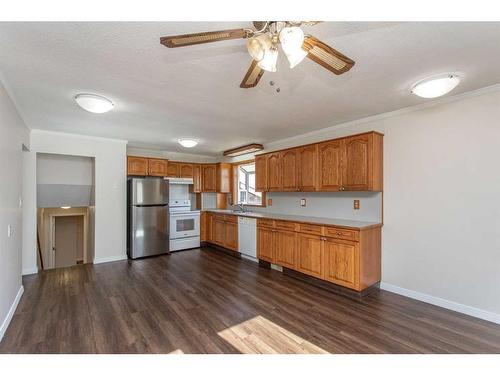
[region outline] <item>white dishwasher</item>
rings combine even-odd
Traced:
[[[239,251],[243,257],[248,258],[252,260],[257,261],[256,243],[256,219],[252,218],[244,217],[238,217],[238,237]]]

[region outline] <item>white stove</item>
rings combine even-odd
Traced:
[[[175,251],[194,248],[198,248],[200,245],[200,211],[196,210],[191,210],[191,200],[169,200],[170,216],[170,252]]]

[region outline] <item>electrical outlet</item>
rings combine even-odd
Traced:
[[[270,197],[267,201],[267,205],[270,206],[272,206],[272,200]]]
[[[353,205],[355,210],[359,210],[360,208],[360,200],[355,199]]]
[[[10,224],[7,226],[7,236],[10,237],[12,236],[12,228]]]
[[[300,201],[300,206],[305,207],[306,205],[306,199],[302,198]]]

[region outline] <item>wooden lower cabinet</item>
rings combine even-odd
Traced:
[[[262,260],[298,271],[302,273],[352,289],[361,291],[380,281],[381,255],[381,227],[376,227],[363,229],[343,228],[313,224],[264,219],[257,219],[257,257]]]
[[[231,250],[238,251],[238,225],[237,223],[229,222],[225,222],[225,230],[224,247],[229,249]]]
[[[213,221],[213,239],[212,239],[214,243],[220,246],[224,246],[225,230],[225,223],[223,219],[217,216],[216,216]]]
[[[257,258],[270,262],[274,262],[274,257],[275,239],[274,237],[275,229],[264,227],[257,227]]]
[[[233,218],[226,215],[220,215],[208,213],[205,222],[206,242],[212,243],[230,250],[238,251],[238,223]]]
[[[290,231],[284,231],[278,229],[275,233],[275,263],[288,268],[295,269],[297,261],[297,233]]]
[[[359,245],[357,242],[343,241],[327,238],[323,242],[323,248],[324,262],[323,275],[324,279],[349,288],[356,289],[358,288],[359,262]]]
[[[297,270],[306,274],[320,278],[321,278],[322,274],[323,255],[322,249],[323,241],[321,236],[306,234],[302,233],[298,233],[297,246],[298,251],[297,260]]]

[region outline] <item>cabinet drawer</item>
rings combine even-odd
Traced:
[[[238,221],[238,217],[235,215],[225,215],[225,220],[226,222],[237,223]]]
[[[307,224],[302,223],[300,224],[299,225],[299,231],[305,233],[311,234],[322,235],[323,230],[322,232],[323,227],[319,225]]]
[[[274,228],[275,224],[274,220],[266,219],[257,219],[257,226],[270,228]]]
[[[296,229],[296,225],[298,225],[294,222],[284,221],[276,221],[276,228],[286,230],[295,231]]]
[[[346,229],[342,229],[333,227],[325,227],[325,231],[324,235],[330,237],[341,239],[357,241],[359,240],[359,231]]]

